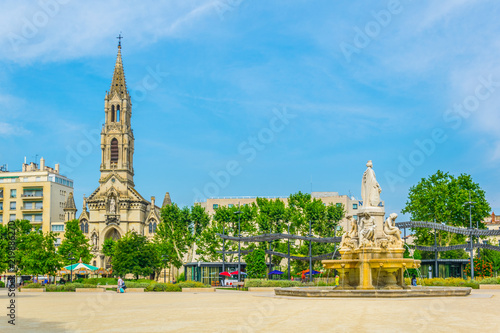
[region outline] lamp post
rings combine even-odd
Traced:
[[[240,204],[238,204],[238,211],[237,211],[234,213],[238,215],[238,282],[241,282],[241,239],[240,241],[241,235],[240,221],[241,213],[240,208]]]
[[[290,238],[288,238],[288,280],[292,279],[291,278],[290,265]],[[287,226],[288,230],[288,235],[290,235],[290,224],[289,222]]]
[[[465,202],[464,205],[469,205],[469,210],[470,228],[470,259],[471,275],[471,279],[474,280],[474,269],[473,250],[473,244],[472,227],[471,208],[475,202],[473,202],[471,201],[470,190],[469,192],[469,201]]]
[[[72,267],[73,263],[72,265],[73,260],[75,260],[75,258],[73,256],[72,252],[69,252],[68,255],[68,259],[70,260],[71,270],[70,278],[70,282],[72,282],[72,278],[73,266]]]
[[[223,247],[222,252],[223,250],[222,257],[223,255],[222,260],[223,260],[222,265],[222,271],[225,272],[225,240],[223,237]],[[223,225],[223,229],[222,234],[225,235],[225,223],[223,222],[222,221]]]
[[[312,282],[312,241],[310,238],[309,245],[309,281]],[[312,222],[313,221],[309,220],[309,237],[312,237]]]

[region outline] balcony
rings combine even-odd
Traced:
[[[44,198],[43,197],[43,193],[23,193],[22,195],[21,193],[21,198],[23,198],[23,200],[38,199]]]
[[[22,206],[21,211],[27,213],[33,212],[31,213],[39,213],[43,211],[43,207],[23,207]]]

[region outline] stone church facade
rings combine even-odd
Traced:
[[[133,231],[148,237],[152,237],[160,220],[160,208],[156,206],[154,197],[149,201],[142,197],[135,188],[133,177],[134,177],[133,159],[134,149],[134,135],[131,125],[132,105],[130,96],[127,90],[125,77],[121,54],[121,44],[120,42],[110,90],[106,92],[104,105],[105,119],[101,134],[101,160],[99,186],[89,197],[83,199],[83,210],[79,217],[81,229],[91,241],[94,258],[91,263],[95,266],[102,267],[109,267],[109,260],[101,253],[103,241],[109,238],[118,239],[128,232]],[[162,205],[170,204],[170,199],[167,191]]]

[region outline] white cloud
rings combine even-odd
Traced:
[[[28,134],[31,132],[27,130],[22,127],[8,123],[4,122],[0,122],[0,136],[6,136],[4,137],[11,136],[20,136]]]
[[[114,39],[121,30],[129,43],[151,43],[162,37],[169,36],[178,37],[207,15],[217,16],[214,6],[217,1],[211,0],[182,0],[165,2],[149,0],[131,3],[116,0],[108,1],[91,1],[47,0],[37,2],[36,6],[29,6],[12,0],[5,3],[0,14],[0,40],[1,58],[20,63],[27,63],[38,60],[51,61],[68,59],[104,53],[112,45],[108,42]],[[41,5],[47,3],[51,6]]]

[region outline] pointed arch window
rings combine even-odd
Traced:
[[[119,153],[118,144],[118,140],[115,138],[113,138],[111,142],[111,162],[113,163],[117,163],[118,161]]]
[[[116,122],[120,122],[120,107],[118,104],[116,107]]]
[[[115,107],[113,104],[111,107],[111,122],[115,122]]]
[[[84,233],[88,234],[88,229],[89,227],[88,222],[85,222],[85,229]]]

